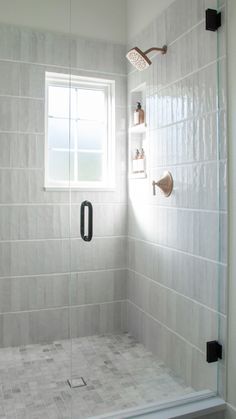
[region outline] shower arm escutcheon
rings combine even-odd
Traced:
[[[157,182],[153,180],[152,184],[153,188],[153,194],[155,197],[156,193],[156,186],[160,188],[163,193],[166,197],[170,196],[173,190],[173,178],[170,172],[169,171],[165,171],[163,175]]]

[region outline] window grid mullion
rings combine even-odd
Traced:
[[[69,88],[75,92],[75,116],[70,113],[69,118],[70,131],[69,152],[69,157],[70,161],[74,162],[73,174],[74,178],[72,182],[80,184],[79,177],[79,153],[83,153],[100,154],[102,161],[102,182],[105,182],[110,172],[109,160],[110,154],[108,141],[111,133],[110,130],[110,116],[111,118],[110,109],[111,104],[110,101],[110,84],[102,89],[104,94],[105,104],[105,113],[104,117],[100,120],[92,119],[79,119],[79,109],[80,89],[85,87],[75,83]],[[98,123],[106,126],[106,131],[101,150],[81,149],[79,148],[80,140],[79,129],[81,121],[89,124]],[[55,119],[67,119],[66,117],[53,115],[47,115],[49,120],[50,118]],[[57,151],[66,152],[67,150],[63,148],[51,147],[47,147],[47,150],[51,149]],[[53,82],[56,86],[61,87],[63,82]],[[85,86],[92,90],[96,90],[95,85]],[[72,147],[72,138],[74,142]],[[70,170],[70,177],[72,173]]]

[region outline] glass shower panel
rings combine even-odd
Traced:
[[[70,279],[70,212],[68,183],[69,175],[69,141],[68,120],[69,106],[67,101],[65,108],[57,107],[59,101],[56,95],[51,95],[49,104],[49,86],[45,77],[57,73],[69,75],[70,65],[70,39],[68,35],[70,27],[69,1],[59,2],[49,2],[1,0],[0,37],[0,143],[1,150],[0,165],[1,184],[0,193],[0,345],[0,385],[3,390],[0,397],[0,405],[1,415],[11,419],[41,417],[70,417],[70,389],[66,380],[70,377],[69,283]],[[62,190],[60,182],[67,182],[66,190]],[[68,87],[64,95],[69,96]],[[52,182],[59,179],[59,183]]]
[[[222,26],[218,32],[205,31],[205,11],[209,2],[174,2],[160,15],[130,40],[127,46],[114,40],[110,26],[112,15],[108,9],[100,15],[88,9],[85,1],[78,9],[78,2],[71,0],[71,41],[74,53],[70,80],[85,78],[87,83],[109,80],[115,82],[115,140],[116,158],[113,163],[116,181],[114,188],[97,188],[84,169],[83,184],[76,188],[71,184],[71,309],[70,313],[71,353],[72,417],[90,417],[122,411],[119,416],[128,417],[130,411],[146,406],[158,409],[159,403],[181,399],[188,401],[193,397],[207,397],[218,392],[224,395],[224,358],[211,363],[213,352],[224,347],[225,325],[226,253],[226,176],[225,83],[224,77],[225,53],[225,2],[214,5],[222,14]],[[77,110],[86,109],[79,118],[76,131],[78,147],[82,152],[76,162],[79,171],[84,167],[95,166],[94,159],[98,157],[103,134],[98,130],[96,142],[92,122],[93,102],[89,113],[85,88]],[[124,58],[128,50],[136,45],[144,51],[154,46],[158,47],[165,44],[168,48],[166,55],[150,55],[152,65],[144,71],[138,71],[125,62]],[[163,186],[162,178],[167,171],[172,175],[174,187],[168,198],[158,186]],[[135,126],[134,112],[139,101],[145,114],[145,123]],[[90,29],[95,19],[102,30],[96,33],[96,26],[89,34],[83,24],[84,20]],[[79,219],[81,224],[76,231],[73,226]],[[109,43],[104,32],[110,33]]]
[[[227,176],[228,170],[228,165],[227,126],[227,81],[226,77],[227,71],[227,45],[226,41],[227,25],[227,1],[217,0],[217,7],[218,13],[221,13],[221,19],[222,25],[217,32],[217,140],[217,158],[218,166],[217,170],[218,176],[218,208],[219,212],[218,225],[218,279],[218,310],[219,314],[218,329],[218,339],[223,347],[222,360],[219,360],[218,371],[217,391],[223,399],[226,399],[226,353],[225,348],[227,344],[227,270],[228,254],[227,250],[228,214],[228,180]]]
[[[128,329],[133,336],[151,351],[157,363],[162,361],[161,367],[153,376],[153,399],[163,401],[168,395],[168,399],[177,399],[181,394],[187,398],[195,394],[217,393],[224,394],[224,350],[222,359],[210,363],[212,351],[224,348],[225,338],[226,243],[226,157],[225,110],[220,102],[225,96],[225,86],[221,86],[225,62],[225,6],[223,1],[218,9],[222,14],[222,26],[217,32],[205,31],[205,11],[209,3],[195,2],[196,8],[191,11],[191,21],[188,17],[189,9],[186,1],[181,8],[178,2],[173,2],[163,15],[156,19],[146,31],[147,38],[137,37],[131,46],[140,44],[144,51],[153,45],[167,42],[168,48],[166,57],[153,56],[151,68],[139,77],[131,68],[128,74],[128,85],[130,84],[131,125],[134,105],[138,98],[142,99],[146,113],[146,131],[137,138],[136,132],[130,134],[131,154],[135,148],[146,147],[147,180],[141,180],[141,176],[129,180],[129,232]],[[166,197],[156,183],[166,175],[167,170],[173,176],[174,188],[170,196]],[[182,20],[179,26],[173,16]],[[164,374],[166,385],[160,385]],[[157,33],[153,39],[153,26]]]

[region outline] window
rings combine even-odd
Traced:
[[[103,188],[113,188],[114,182],[114,81],[109,80],[89,78],[52,73],[46,73],[46,128],[45,167],[45,188],[90,188],[94,189]]]

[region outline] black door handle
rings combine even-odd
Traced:
[[[83,201],[81,205],[80,216],[80,233],[83,240],[88,242],[92,240],[93,234],[93,208],[91,202],[87,201]],[[85,207],[89,208],[88,209],[88,235],[85,235]]]

